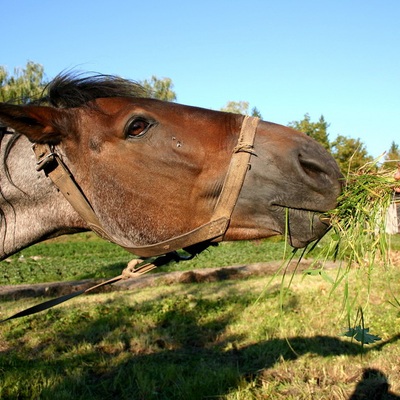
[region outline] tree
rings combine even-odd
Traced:
[[[25,104],[41,95],[46,83],[44,80],[44,69],[42,65],[29,61],[28,61],[25,68],[14,68],[14,73],[11,77],[4,66],[0,66],[0,101],[4,102],[12,100],[14,102],[18,104]]]
[[[292,121],[287,125],[306,134],[314,139],[324,146],[327,150],[331,152],[343,173],[345,174],[349,171],[355,171],[374,159],[368,154],[364,143],[359,138],[355,139],[341,135],[338,135],[334,141],[329,140],[328,128],[330,125],[325,120],[322,114],[317,122],[311,122],[310,115],[306,113],[302,121]]]
[[[254,117],[256,117],[262,119],[262,117],[261,112],[256,108],[258,107],[253,107],[251,112],[251,116]]]
[[[350,137],[347,137],[342,135],[338,135],[336,139],[331,143],[331,150],[333,157],[334,157],[343,173],[345,174],[349,171],[355,171],[362,167],[368,162],[372,161],[373,159],[368,153],[364,144],[359,138],[355,139]]]
[[[249,111],[249,102],[243,101],[229,101],[225,106],[221,108],[221,111],[226,112],[240,114],[244,115],[248,115]]]
[[[332,149],[329,140],[327,131],[329,124],[325,120],[322,114],[318,122],[311,122],[310,116],[307,112],[304,116],[303,120],[299,121],[292,121],[287,125],[297,130],[306,134],[314,139],[324,146],[328,150]]]
[[[249,111],[249,102],[245,101],[229,101],[225,106],[221,108],[221,111],[226,112],[245,115],[250,115],[254,117],[262,118],[260,111],[255,107],[252,108],[251,113]]]
[[[389,168],[397,168],[397,166],[400,161],[400,152],[399,145],[397,144],[393,141],[389,150],[386,154],[385,157],[385,165]],[[391,162],[389,161],[394,160]]]
[[[153,75],[150,80],[145,80],[139,83],[149,92],[151,97],[156,99],[173,102],[177,99],[176,93],[173,90],[173,84],[171,79],[165,77],[160,79]]]

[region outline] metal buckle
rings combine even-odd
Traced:
[[[50,164],[55,162],[56,154],[54,153],[50,153],[48,154],[37,162],[36,165],[36,170],[39,171],[43,170],[44,169]]]
[[[32,146],[36,156],[37,160],[36,165],[36,171],[40,171],[46,168],[51,164],[54,163],[56,158],[57,154],[53,152],[49,145],[43,145],[35,144]]]

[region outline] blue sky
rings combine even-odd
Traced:
[[[23,67],[28,60],[42,64],[49,79],[61,71],[70,68],[118,75],[135,80],[142,80],[153,76],[171,78],[180,103],[220,110],[229,101],[246,101],[260,110],[264,119],[286,125],[290,121],[302,119],[305,113],[309,113],[312,121],[317,121],[322,113],[329,124],[330,140],[340,134],[362,139],[371,155],[378,156],[389,148],[393,140],[400,145],[400,1],[396,0],[245,0],[210,0],[194,1],[182,0],[110,1],[0,0],[2,41],[0,56],[0,64],[12,72],[15,67]]]

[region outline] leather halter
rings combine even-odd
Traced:
[[[136,246],[128,247],[121,244],[108,233],[102,225],[88,201],[58,154],[47,144],[34,144],[33,148],[37,161],[37,171],[43,170],[91,229],[101,237],[118,245],[128,251],[142,257],[152,257],[168,253],[182,248],[186,249],[202,243],[207,244],[204,248],[212,242],[217,242],[222,240],[228,228],[232,214],[249,168],[250,155],[255,155],[253,147],[256,130],[259,122],[259,118],[244,116],[237,145],[234,149],[224,184],[210,221],[186,233],[158,243],[142,246]],[[200,252],[195,249],[195,253]]]

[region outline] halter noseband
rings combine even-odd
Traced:
[[[256,130],[259,122],[259,118],[244,116],[237,145],[234,149],[222,190],[210,221],[186,233],[158,243],[142,246],[127,247],[121,244],[106,232],[90,204],[57,153],[47,144],[34,144],[33,148],[37,161],[37,171],[43,170],[74,208],[91,229],[101,237],[118,245],[128,251],[142,257],[152,257],[168,253],[182,248],[186,249],[201,244],[206,244],[203,249],[212,242],[218,242],[222,240],[228,228],[232,214],[249,168],[250,155],[255,155],[253,147]],[[195,249],[195,253],[200,252]]]

